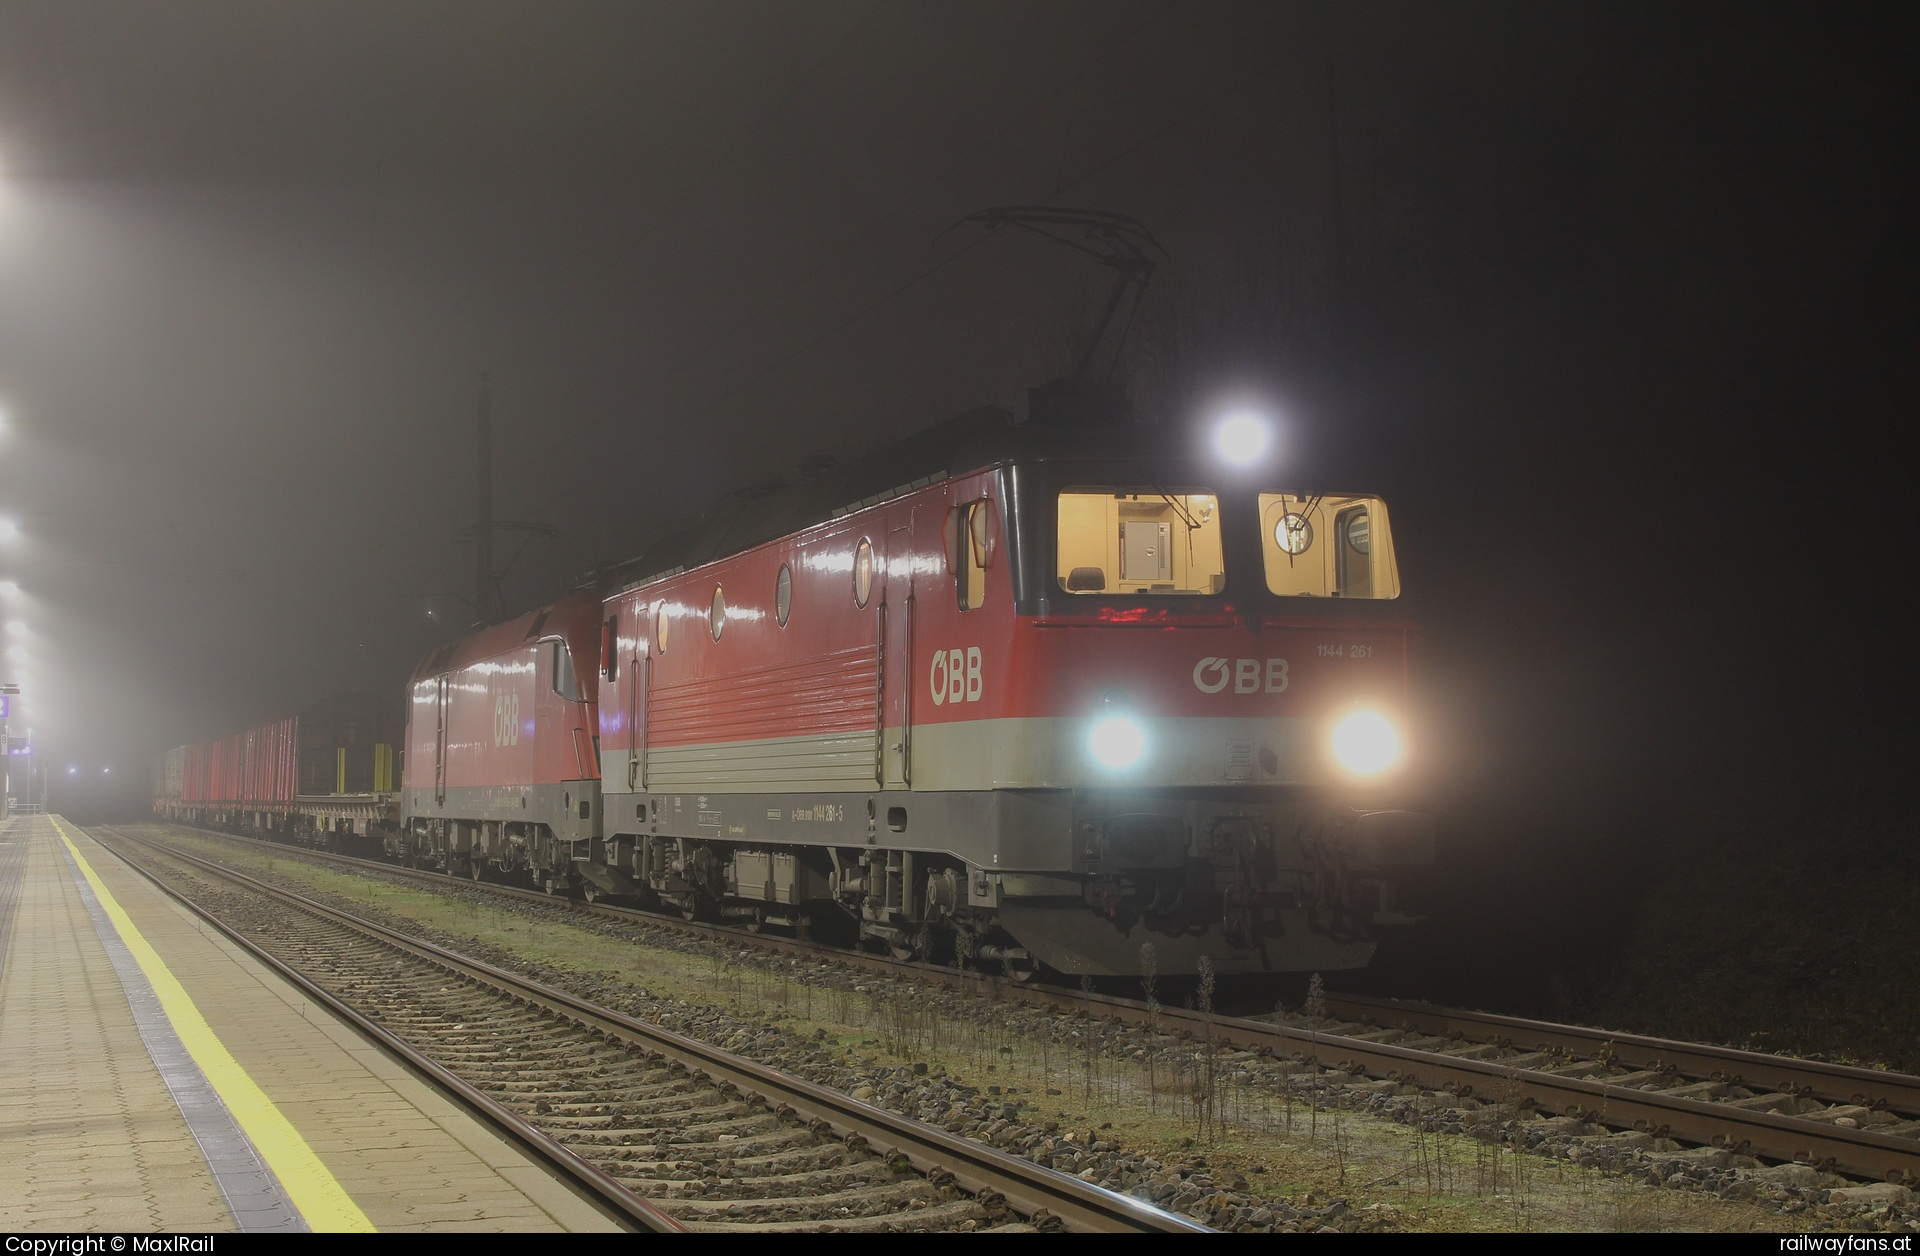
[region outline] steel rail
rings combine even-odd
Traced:
[[[429,882],[471,884],[492,892],[588,913],[660,926],[736,945],[812,959],[830,958],[893,977],[1137,1025],[1151,1024],[1246,1049],[1289,1054],[1318,1065],[1467,1097],[1525,1098],[1549,1110],[1617,1128],[1632,1128],[1774,1160],[1811,1163],[1853,1176],[1907,1183],[1920,1182],[1920,1140],[1829,1125],[1799,1117],[1749,1111],[1712,1101],[1646,1091],[1430,1050],[1374,1042],[1355,1036],[1163,1006],[1151,1010],[1143,1001],[1030,983],[704,924],[610,904],[591,904],[486,882],[466,882],[443,874],[196,828],[202,832]],[[1788,1069],[1807,1062],[1757,1053],[1738,1053]],[[1702,1059],[1724,1049],[1683,1043]],[[1729,1080],[1735,1072],[1716,1069]]]
[[[302,974],[105,841],[101,845],[133,871],[215,929],[289,983],[418,1074],[560,1172],[620,1218],[651,1232],[688,1233],[688,1227],[666,1214],[528,1122]],[[192,858],[109,826],[94,826],[91,833],[108,832],[120,839],[158,848],[171,857],[184,860]],[[235,879],[243,875],[220,869],[219,875]]]
[[[1340,1018],[1395,1026],[1479,1042],[1541,1050],[1562,1050],[1606,1058],[1629,1067],[1725,1082],[1730,1085],[1762,1085],[1791,1095],[1920,1115],[1920,1076],[1564,1024],[1440,1007],[1419,1002],[1341,994],[1325,997],[1329,1014]]]
[[[1028,1215],[1051,1213],[1069,1230],[1087,1232],[1212,1233],[1210,1228],[1135,1199],[801,1079],[785,1075],[750,1059],[586,1001],[559,990],[269,884],[241,872],[142,837],[115,831],[117,836],[379,940],[405,952],[426,959],[548,1011],[676,1061],[721,1087],[824,1122],[841,1138],[857,1137],[887,1158],[904,1158],[923,1174],[949,1173],[960,1186],[977,1195],[998,1194],[1014,1209]]]

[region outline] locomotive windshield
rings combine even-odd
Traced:
[[[1056,580],[1059,588],[1073,595],[1193,596],[1223,593],[1227,585],[1220,503],[1216,493],[1203,489],[1119,485],[1067,487],[1057,497]],[[1264,574],[1267,591],[1278,596],[1384,600],[1399,597],[1399,584],[1385,505],[1377,496],[1263,493],[1257,495]],[[1237,528],[1250,522],[1229,502]]]
[[[1220,593],[1226,585],[1217,495],[1209,491],[1165,491],[1151,487],[1082,487],[1061,492],[1058,499],[1057,579],[1062,590],[1076,594],[1206,595]]]
[[[1384,502],[1368,497],[1264,493],[1260,495],[1262,545],[1267,586],[1272,593],[1285,596],[1323,596],[1390,600],[1400,593]]]

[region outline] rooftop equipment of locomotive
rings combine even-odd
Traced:
[[[713,516],[542,610],[484,628],[430,653],[409,682],[402,779],[343,822],[399,858],[468,876],[523,875],[552,891],[615,896],[696,917],[794,930],[943,961],[997,964],[1010,973],[1139,974],[1148,943],[1160,972],[1191,972],[1203,955],[1221,972],[1340,970],[1367,964],[1383,928],[1399,924],[1394,877],[1433,858],[1431,821],[1386,804],[1404,761],[1409,644],[1387,507],[1377,495],[1292,488],[1265,467],[1270,435],[1244,413],[1223,418],[1211,453],[1126,421],[1111,391],[1087,381],[1100,333],[1073,378],[1034,391],[1012,411],[987,407]],[[1144,287],[1153,241],[1133,220],[1081,211],[1001,209],[974,216],[990,225],[1079,227],[1120,276],[1102,333],[1130,288]],[[159,811],[274,832],[338,832],[340,808],[303,794],[287,809],[197,806],[169,766]]]

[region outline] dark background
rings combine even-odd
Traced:
[[[353,687],[395,692],[420,653],[469,618],[470,554],[450,540],[473,516],[471,425],[479,375],[493,379],[500,516],[551,523],[511,572],[509,602],[528,606],[741,486],[791,474],[809,454],[849,455],[1059,373],[1093,313],[1104,277],[1065,253],[1013,236],[941,231],[982,205],[1047,201],[1136,214],[1169,249],[1125,367],[1141,402],[1190,423],[1229,391],[1266,396],[1282,419],[1287,480],[1379,489],[1391,502],[1408,609],[1421,623],[1423,792],[1446,826],[1446,859],[1428,895],[1442,941],[1386,956],[1376,982],[1551,1011],[1597,989],[1653,882],[1709,860],[1774,860],[1783,841],[1813,868],[1858,873],[1843,837],[1866,818],[1906,842],[1912,834],[1915,672],[1909,618],[1914,408],[1912,29],[1904,6],[1066,3],[110,3],[0,0],[0,505],[23,533],[0,551],[29,723],[56,770],[54,805],[83,816],[141,811],[151,755]]]

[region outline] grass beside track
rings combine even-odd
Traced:
[[[578,923],[540,918],[540,906],[483,899],[484,891],[450,881],[447,889],[316,863],[299,856],[159,824],[127,829],[264,874],[482,958],[510,957],[547,979],[616,1006],[637,998],[668,1010],[707,1009],[736,1021],[777,1023],[784,1034],[808,1038],[857,1074],[916,1067],[1022,1104],[1021,1120],[1055,1127],[1080,1145],[1114,1143],[1176,1167],[1202,1160],[1215,1182],[1310,1208],[1341,1198],[1356,1216],[1388,1228],[1440,1231],[1780,1230],[1793,1219],[1753,1205],[1644,1185],[1561,1161],[1514,1153],[1466,1136],[1435,1133],[1325,1104],[1303,1074],[1300,1089],[1237,1082],[1232,1053],[1209,1054],[1209,1066],[1192,1066],[1196,1044],[1071,1015],[911,988],[826,962],[812,964],[724,948],[681,935],[584,917]]]

